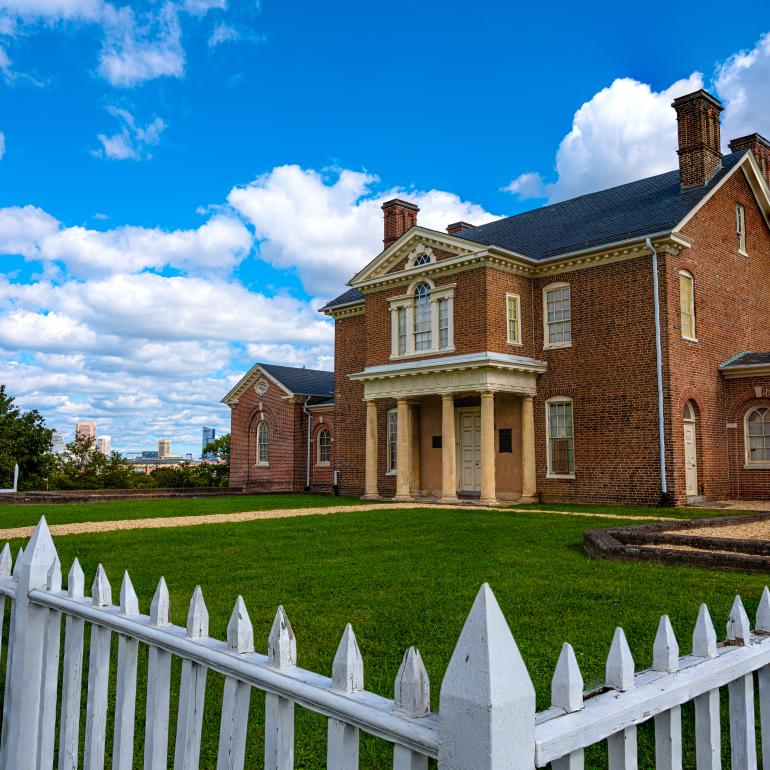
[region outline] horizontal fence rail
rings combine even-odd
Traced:
[[[725,641],[720,644],[706,605],[701,605],[693,631],[690,654],[682,655],[668,616],[662,616],[653,647],[653,668],[637,673],[623,629],[616,629],[607,657],[604,686],[587,693],[573,648],[565,642],[553,674],[550,707],[536,714],[534,688],[509,627],[489,586],[482,585],[465,623],[441,685],[438,714],[430,711],[430,682],[418,650],[409,648],[396,675],[392,700],[364,689],[364,663],[351,625],[344,628],[329,678],[297,666],[297,639],[283,607],[278,608],[267,642],[267,655],[255,651],[253,630],[244,599],[236,600],[224,640],[209,638],[209,617],[200,586],[192,594],[185,628],[170,623],[168,588],[161,577],[147,616],[142,613],[128,573],[124,575],[118,604],[113,604],[111,585],[100,565],[87,598],[83,571],[75,559],[63,589],[60,562],[44,519],[13,564],[7,544],[0,554],[0,626],[10,602],[0,753],[1,770],[52,770],[57,757],[59,770],[95,770],[105,767],[108,723],[112,726],[112,768],[127,770],[142,762],[145,769],[199,770],[204,714],[216,713],[219,729],[217,770],[242,770],[245,763],[251,690],[265,692],[264,756],[266,770],[289,770],[294,767],[294,706],[323,715],[327,721],[327,768],[353,770],[359,767],[359,736],[361,731],[393,744],[393,770],[427,770],[429,759],[437,759],[440,770],[533,770],[550,764],[555,770],[583,770],[585,749],[605,742],[609,770],[637,768],[637,726],[650,721],[654,724],[656,768],[682,768],[682,705],[694,703],[697,770],[722,768],[721,687],[728,690],[730,767],[734,770],[757,770],[755,691],[757,685],[763,768],[770,768],[770,592],[763,590],[753,631],[740,598],[736,597],[728,618]],[[144,758],[134,756],[139,645],[148,649]],[[171,659],[182,659],[177,714],[170,713]],[[207,672],[225,677],[221,704],[206,703]],[[118,635],[117,660],[112,662],[112,634]],[[88,660],[84,660],[86,632],[90,641]],[[169,750],[169,735],[175,736],[173,757]]]

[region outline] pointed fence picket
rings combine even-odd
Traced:
[[[358,770],[360,731],[393,744],[393,770],[427,770],[430,757],[438,760],[439,770],[533,770],[550,764],[554,770],[584,770],[586,748],[606,742],[609,768],[637,768],[637,726],[650,720],[654,723],[656,768],[678,770],[682,767],[681,705],[694,702],[696,763],[699,770],[721,770],[720,690],[726,689],[729,697],[729,745],[732,770],[757,770],[756,723],[759,719],[764,770],[770,770],[770,591],[762,592],[753,632],[741,599],[736,597],[728,618],[726,640],[720,645],[706,605],[700,606],[693,632],[691,654],[682,656],[669,617],[662,616],[653,646],[653,667],[637,673],[624,630],[616,629],[607,657],[605,686],[586,694],[577,658],[571,645],[564,643],[552,679],[550,708],[536,714],[534,688],[511,631],[489,586],[484,584],[476,597],[441,684],[438,714],[430,711],[430,682],[419,651],[409,647],[396,676],[392,700],[364,690],[364,661],[351,625],[345,628],[328,678],[297,666],[297,640],[286,612],[279,606],[267,642],[267,655],[255,652],[253,629],[243,597],[237,597],[224,642],[209,637],[207,610],[200,587],[195,588],[184,628],[170,624],[168,589],[161,578],[148,615],[143,615],[128,573],[123,576],[119,606],[113,605],[110,584],[101,565],[97,570],[90,597],[84,597],[84,575],[76,560],[69,572],[66,591],[61,588],[61,566],[44,520],[12,567],[10,549],[0,551],[0,619],[10,601],[6,680],[0,737],[0,770],[53,770],[57,734],[59,770],[101,770],[105,763],[111,672],[115,685],[112,767],[123,770],[134,766],[138,650],[149,648],[144,768],[168,768],[170,668],[173,656],[182,660],[173,770],[200,770],[200,746],[205,709],[220,721],[217,770],[243,770],[249,729],[249,707],[252,688],[265,693],[265,767],[269,770],[291,770],[294,765],[294,708],[315,711],[328,719],[327,767],[333,770]],[[79,748],[85,624],[91,627],[83,753]],[[225,676],[222,705],[205,701],[208,671]],[[118,637],[116,666],[111,669],[111,635]],[[755,714],[755,672],[758,686],[759,715]]]

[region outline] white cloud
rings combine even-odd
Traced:
[[[106,33],[99,64],[99,73],[114,86],[127,87],[161,77],[183,77],[185,65],[185,55],[181,43],[181,29],[176,6],[167,1],[156,14],[148,15],[140,24],[132,7],[126,6],[116,9],[111,7],[105,21]]]
[[[221,44],[238,40],[241,38],[241,33],[234,27],[224,22],[220,22],[213,30],[208,40],[208,44],[211,49]]]
[[[522,174],[503,188],[503,191],[508,192],[518,197],[523,200],[527,199],[547,197],[547,188],[544,180],[541,174],[537,172],[528,172]]]
[[[197,16],[202,16],[212,10],[226,10],[228,5],[227,0],[184,0],[182,8],[187,12]]]
[[[335,292],[358,270],[382,249],[382,202],[393,197],[406,197],[420,207],[419,224],[443,231],[448,224],[461,220],[480,225],[495,218],[481,207],[462,200],[456,194],[435,190],[426,192],[396,189],[374,195],[370,191],[377,180],[373,175],[342,169],[329,174],[290,165],[275,168],[245,187],[233,187],[227,201],[253,224],[258,241],[260,256],[278,268],[297,268],[305,286],[311,294],[321,295]]]
[[[147,269],[160,269],[167,266],[179,269],[228,272],[246,257],[251,247],[252,239],[246,227],[236,217],[223,213],[214,215],[197,229],[168,231],[157,228],[124,226],[108,230],[93,230],[81,226],[65,227],[56,219],[36,206],[0,208],[0,253],[19,254],[30,260],[63,263],[71,274],[80,275],[120,272],[136,272]]]
[[[510,191],[526,197],[525,192],[536,192],[540,198],[545,193],[552,202],[562,200],[671,170],[676,167],[676,121],[671,105],[674,98],[701,88],[703,84],[701,74],[695,73],[657,93],[649,85],[629,78],[618,79],[595,95],[578,109],[574,116],[572,129],[561,142],[556,158],[557,182],[539,188],[533,183],[538,175],[535,171],[522,175],[508,185]]]
[[[139,126],[131,113],[124,109],[113,107],[107,107],[108,112],[120,120],[122,125],[118,133],[108,136],[100,133],[97,138],[103,146],[91,153],[97,156],[118,160],[132,159],[133,160],[148,159],[152,157],[148,148],[159,145],[161,135],[167,126],[162,118],[157,117],[144,127]]]
[[[81,19],[92,21],[100,19],[105,6],[104,0],[0,0],[0,10],[16,17],[29,20],[39,19],[48,21]]]
[[[0,132],[0,160],[4,156],[6,148],[6,144],[5,135],[3,132]]]
[[[723,136],[727,143],[731,139],[757,132],[770,137],[770,67],[770,33],[766,33],[751,51],[738,53],[731,57],[719,68],[715,81],[716,89],[726,105],[723,121]]]

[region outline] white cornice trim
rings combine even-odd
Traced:
[[[467,369],[483,367],[493,367],[540,373],[545,372],[548,363],[528,357],[485,351],[485,352],[427,359],[367,367],[361,372],[349,375],[350,379],[360,381],[388,377],[409,375],[431,371],[447,371],[459,369]]]
[[[221,403],[231,406],[237,405],[240,396],[252,385],[261,378],[267,379],[279,387],[283,392],[287,394],[286,398],[292,398],[295,394],[257,363],[243,376],[221,401]]]
[[[770,375],[770,364],[763,363],[761,364],[744,364],[746,365],[735,364],[719,367],[720,371],[724,378],[729,379],[745,378]]]

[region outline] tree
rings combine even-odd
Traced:
[[[36,409],[24,413],[14,404],[14,398],[8,395],[4,385],[0,385],[0,486],[6,486],[13,477],[14,464],[19,464],[19,489],[34,489],[42,487],[53,466],[53,457],[50,452],[52,444],[53,431],[45,426],[44,419]]]
[[[207,459],[211,457],[224,462],[229,466],[230,461],[231,443],[231,434],[224,434],[209,443],[203,448],[202,454],[202,458]]]
[[[148,484],[138,478],[133,469],[119,453],[114,451],[107,455],[96,450],[94,438],[79,436],[67,446],[67,451],[58,458],[56,471],[53,475],[51,481],[52,488],[67,489],[129,488]]]

